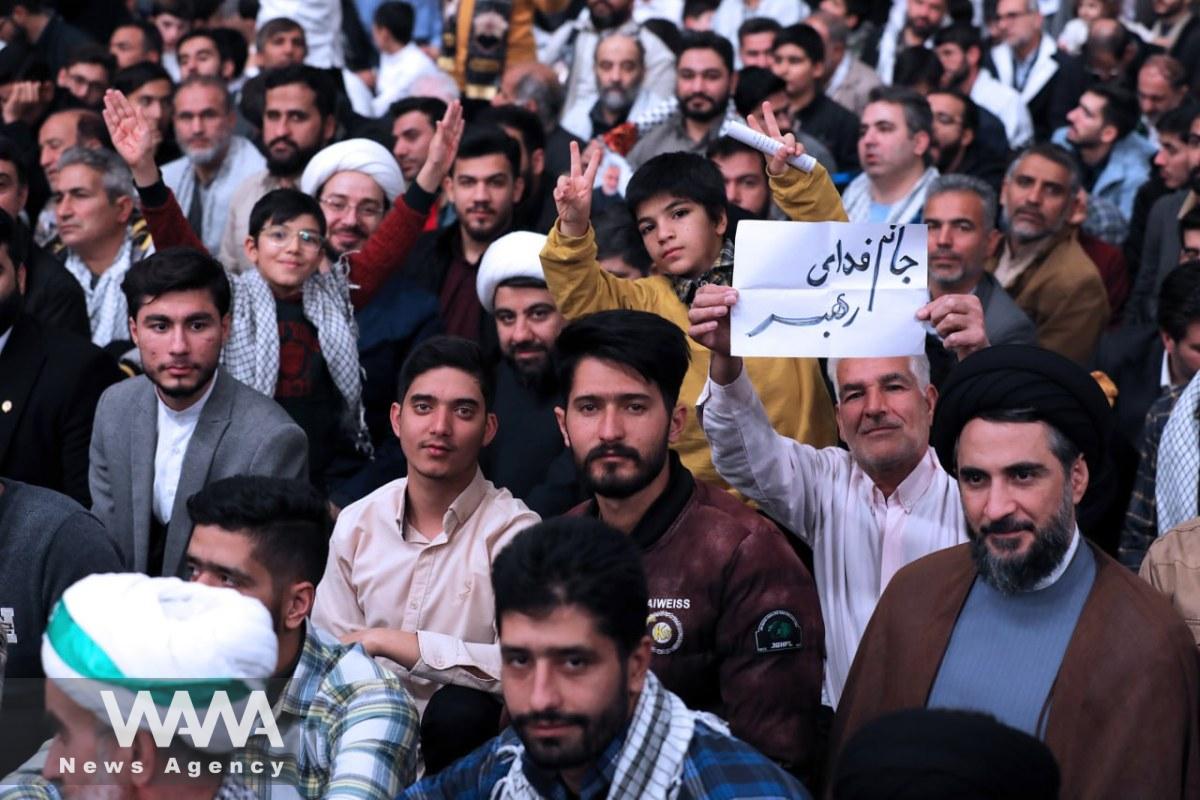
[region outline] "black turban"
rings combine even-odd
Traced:
[[[936,408],[931,437],[932,443],[943,466],[953,474],[956,468],[954,453],[959,434],[969,421],[988,412],[1030,410],[1037,419],[1051,425],[1071,441],[1084,455],[1090,469],[1097,474],[1103,462],[1111,415],[1107,399],[1094,378],[1071,360],[1042,348],[1020,345],[1002,345],[985,349],[970,356],[955,367],[942,389]]]
[[[832,783],[834,800],[1053,800],[1058,797],[1060,778],[1057,763],[1047,746],[1033,737],[1008,727],[985,714],[939,709],[913,709],[885,715],[862,728],[847,742],[835,768]]]

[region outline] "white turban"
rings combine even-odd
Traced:
[[[252,691],[262,689],[276,668],[278,643],[270,613],[262,603],[230,589],[132,573],[91,575],[67,588],[50,616],[42,642],[42,661],[45,674],[71,699],[103,720],[109,717],[101,692],[110,693],[128,721],[138,692],[150,691],[161,721],[178,691],[186,691],[201,722],[216,690],[224,690],[239,721]],[[228,752],[234,748],[225,725],[217,723],[207,745],[181,734],[184,744],[209,752]]]
[[[507,234],[493,242],[484,253],[477,272],[476,289],[481,305],[489,314],[493,312],[495,290],[500,283],[513,278],[529,278],[546,282],[539,254],[548,240],[546,235],[525,231],[516,231]]]
[[[384,192],[390,203],[405,191],[404,179],[393,155],[379,143],[368,139],[356,138],[329,145],[317,153],[310,161],[303,173],[300,182],[300,190],[315,197],[321,186],[331,177],[340,172],[361,172],[373,179]]]

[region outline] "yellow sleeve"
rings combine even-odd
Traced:
[[[547,284],[561,313],[571,320],[594,312],[617,309],[643,310],[661,314],[661,301],[665,279],[657,276],[632,280],[615,277],[603,269],[598,262],[594,230],[589,226],[587,233],[579,237],[569,237],[561,234],[556,220],[540,256]]]
[[[789,168],[782,176],[769,178],[773,199],[792,221],[848,221],[841,199],[826,169],[818,163],[811,174],[795,168]]]

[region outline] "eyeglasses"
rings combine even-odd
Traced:
[[[318,201],[326,209],[336,215],[341,215],[349,209],[353,211],[356,218],[366,220],[377,219],[383,215],[384,210],[382,205],[373,201],[364,201],[352,207],[346,199],[339,197],[332,197]]]
[[[934,114],[933,117],[936,122],[940,124],[949,126],[954,125],[958,125],[962,123],[962,119],[948,114]]]
[[[322,246],[324,240],[320,235],[310,230],[299,230],[294,232],[282,227],[272,227],[262,231],[262,234],[273,247],[280,249],[287,246],[294,238],[298,239],[300,249],[309,253],[316,253]]]
[[[1011,12],[997,15],[996,20],[1002,22],[1011,22],[1028,15],[1032,14],[1033,12],[1026,10],[1027,11]]]

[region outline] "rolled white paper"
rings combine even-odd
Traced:
[[[726,120],[720,131],[721,135],[726,135],[769,156],[775,155],[784,145],[767,136],[756,131],[736,120]],[[787,163],[807,173],[811,173],[818,162],[811,156],[805,153],[801,155],[787,159]]]

